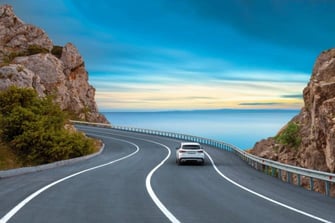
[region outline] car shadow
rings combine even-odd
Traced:
[[[184,161],[180,164],[178,165],[183,166],[206,166],[207,164],[206,160],[204,164],[203,164],[199,162],[195,161]]]

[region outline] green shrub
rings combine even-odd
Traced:
[[[0,170],[12,169],[13,168],[18,168],[20,167],[20,163],[15,154],[9,147],[9,146],[5,144],[0,142]]]
[[[3,66],[8,65],[17,57],[24,56],[28,56],[40,53],[49,53],[49,50],[38,45],[29,45],[27,49],[26,50],[16,51],[6,54],[4,54],[0,65]]]
[[[18,51],[16,52],[12,52],[8,54],[3,55],[2,62],[2,64],[0,65],[4,66],[9,65],[14,59],[15,58],[21,56],[26,56],[26,52],[24,51]]]
[[[29,45],[27,51],[27,56],[30,55],[32,55],[42,53],[49,53],[49,50],[38,45]]]
[[[287,126],[280,134],[275,137],[276,142],[285,145],[292,147],[292,148],[297,149],[299,146],[301,142],[301,137],[299,136],[299,132],[300,128],[298,124],[294,122],[290,122]]]
[[[30,165],[47,163],[65,159],[73,158],[91,153],[94,148],[93,140],[86,138],[83,134],[70,132],[64,128],[67,118],[65,114],[58,105],[54,104],[51,97],[40,98],[33,89],[25,89],[14,87],[10,87],[7,91],[0,92],[0,127],[1,125],[0,135],[1,139],[11,147],[25,165]]]

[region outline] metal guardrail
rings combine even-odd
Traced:
[[[202,144],[207,145],[234,153],[253,167],[270,175],[275,176],[282,180],[285,180],[289,183],[294,183],[294,178],[298,186],[302,186],[302,179],[307,177],[309,180],[310,190],[314,191],[314,180],[321,180],[325,185],[325,194],[330,197],[330,188],[332,183],[335,183],[335,174],[303,168],[295,166],[285,164],[271,160],[263,158],[258,157],[238,148],[235,146],[224,142],[200,137],[184,134],[155,130],[132,127],[119,126],[109,125],[111,124],[94,123],[79,121],[75,121],[71,120],[71,122],[75,124],[79,124],[110,128],[124,131],[142,133],[152,135],[167,137],[176,139],[197,142]]]

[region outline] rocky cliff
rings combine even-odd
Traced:
[[[331,49],[320,54],[315,63],[310,81],[303,91],[304,105],[300,113],[278,132],[277,136],[266,139],[256,143],[254,147],[250,152],[256,155],[289,164],[296,165],[301,167],[330,172],[335,173],[335,49]],[[283,137],[287,140],[282,141]]]
[[[6,88],[11,85],[33,88],[37,91],[40,96],[55,95],[55,101],[60,105],[62,109],[67,111],[81,119],[93,122],[100,122],[107,123],[106,118],[98,112],[97,106],[94,98],[95,94],[95,90],[88,82],[88,76],[83,59],[74,45],[69,43],[64,46],[54,46],[52,42],[43,30],[32,25],[26,24],[15,15],[11,6],[3,4],[0,8],[0,90]]]

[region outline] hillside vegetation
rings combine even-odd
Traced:
[[[6,90],[0,92],[0,149],[0,153],[7,154],[8,160],[0,159],[0,168],[6,168],[6,162],[10,166],[16,167],[43,164],[76,157],[92,153],[95,149],[94,140],[86,137],[81,133],[71,130],[66,129],[67,115],[62,111],[58,105],[54,103],[51,97],[39,97],[35,90],[26,88],[20,88],[12,86]]]

